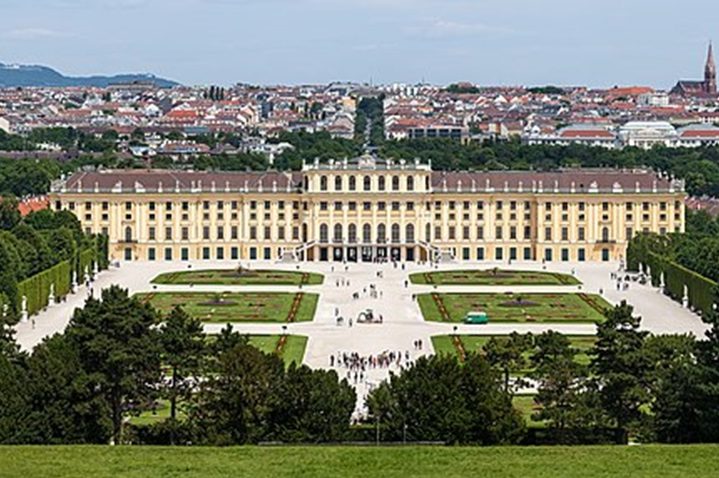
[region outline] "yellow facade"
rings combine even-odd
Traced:
[[[433,172],[430,165],[413,162],[393,162],[364,157],[355,160],[305,165],[300,173],[219,173],[159,171],[114,171],[81,173],[54,185],[51,200],[55,208],[73,210],[87,232],[108,234],[112,260],[265,260],[291,259],[315,261],[435,260],[441,258],[487,261],[594,261],[623,259],[630,236],[642,231],[665,233],[684,230],[684,193],[682,183],[644,171],[574,170],[546,173],[519,172],[449,173]]]

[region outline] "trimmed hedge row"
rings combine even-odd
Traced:
[[[27,311],[30,316],[37,313],[48,305],[51,284],[54,284],[54,293],[55,297],[62,297],[69,293],[71,285],[71,265],[69,261],[64,261],[52,267],[29,278],[19,283],[17,287],[18,295],[17,303],[19,312],[21,311],[23,296],[27,298]]]
[[[64,297],[70,292],[73,273],[76,272],[78,282],[82,282],[85,271],[91,276],[96,262],[99,270],[107,269],[109,263],[107,255],[107,241],[106,236],[96,236],[93,247],[80,251],[72,261],[64,261],[17,284],[17,312],[21,313],[23,296],[27,297],[27,311],[29,316],[37,313],[49,304],[50,285],[54,283],[54,294],[56,298]]]
[[[641,271],[645,273],[649,272],[653,286],[659,287],[662,283],[663,276],[665,292],[674,300],[681,303],[683,301],[686,289],[689,306],[703,315],[709,314],[714,308],[719,288],[717,282],[703,276],[651,250],[646,241],[638,238],[631,242],[627,252],[627,269],[631,271]]]

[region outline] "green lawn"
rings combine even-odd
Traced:
[[[287,367],[293,362],[298,365],[302,364],[308,339],[306,336],[288,335],[281,356]],[[250,344],[265,353],[272,354],[276,352],[277,346],[281,336],[277,335],[252,335],[248,337]]]
[[[187,284],[210,285],[316,285],[323,283],[323,275],[316,273],[304,273],[300,271],[261,270],[243,269],[242,273],[238,273],[237,269],[217,269],[215,270],[190,270],[160,274],[152,280],[152,283],[161,284]]]
[[[578,351],[574,358],[576,362],[583,365],[588,365],[590,361],[589,351],[596,342],[596,336],[575,336],[569,335],[565,336],[570,340],[572,347]],[[458,335],[461,340],[464,350],[468,353],[481,351],[484,345],[492,338],[499,340],[507,340],[509,336],[503,335]],[[432,336],[432,341],[435,348],[435,353],[440,354],[444,354],[457,355],[458,353],[450,335]],[[531,371],[531,368],[521,371],[521,375],[525,375]],[[524,357],[529,360],[532,352],[527,352]]]
[[[603,309],[610,307],[609,303],[599,296],[584,294],[538,294],[532,293],[520,294],[458,293],[437,294],[444,306],[450,322],[463,322],[466,313],[472,311],[482,311],[487,313],[490,323],[505,322],[528,322],[561,323],[583,322],[596,323],[604,321]],[[432,321],[444,321],[439,307],[431,294],[420,294],[417,299],[425,320]]]
[[[465,270],[443,271],[410,274],[410,279],[413,284],[460,285],[577,285],[582,283],[576,277],[566,274],[552,272],[485,269],[487,270],[474,269],[476,270]]]
[[[534,401],[534,395],[514,395],[512,402],[514,407],[521,412],[527,425],[531,427],[542,427],[546,426],[544,421],[535,421],[532,417],[533,414],[537,412],[540,408]]]
[[[207,322],[287,322],[296,294],[292,293],[260,292],[235,293],[176,292],[138,293],[139,300],[146,300],[163,314],[167,314],[177,305],[182,306],[185,311],[194,317]],[[314,316],[318,298],[318,294],[303,293],[295,318],[295,322],[311,321]],[[221,297],[221,302],[216,300]]]
[[[363,478],[370,477],[394,478],[475,477],[530,478],[608,478],[621,477],[644,478],[700,478],[716,476],[716,457],[719,452],[718,445],[675,446],[648,445],[644,446],[510,447],[378,447],[366,446],[262,447],[225,447],[59,446],[0,446],[0,475],[4,478],[85,478],[135,478],[158,477],[208,478],[241,477]]]

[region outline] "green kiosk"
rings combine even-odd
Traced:
[[[463,321],[467,324],[488,324],[488,317],[486,312],[478,312],[474,311],[472,312],[468,312],[465,317]]]

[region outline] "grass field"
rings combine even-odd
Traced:
[[[679,446],[643,446],[511,447],[364,447],[360,446],[272,447],[234,447],[220,448],[198,447],[84,446],[46,446],[0,447],[0,474],[4,478],[85,478],[125,478],[168,477],[198,478],[243,477],[359,478],[372,477],[390,478],[469,477],[532,478],[605,478],[623,476],[637,478],[701,478],[716,477],[716,459],[719,449],[717,445]]]
[[[578,351],[574,358],[576,362],[583,365],[588,365],[590,361],[589,351],[593,346],[596,341],[596,336],[567,336],[571,343],[572,347]],[[482,347],[493,337],[499,340],[506,340],[508,336],[474,335],[458,335],[461,341],[464,349],[467,353],[481,351]],[[442,354],[457,355],[458,352],[452,340],[452,336],[446,335],[432,337],[432,341],[436,354]],[[529,360],[531,353],[525,353],[525,358]],[[532,369],[522,371],[522,375],[529,373]]]
[[[244,270],[241,274],[235,269],[218,269],[214,270],[192,270],[164,273],[159,275],[151,281],[156,284],[186,284],[209,285],[316,285],[323,283],[323,275],[316,273],[304,273],[300,271],[260,270]]]
[[[194,317],[207,322],[287,322],[296,294],[271,292],[225,293],[220,294],[199,292],[160,292],[136,294],[142,300],[148,300],[150,304],[164,314],[168,313],[177,305],[182,306],[185,311]],[[304,293],[295,316],[294,322],[311,321],[314,316],[318,298],[318,294]],[[222,302],[216,301],[221,296]]]
[[[577,285],[582,283],[572,275],[551,272],[533,271],[499,270],[490,269],[484,270],[476,269],[474,270],[464,270],[442,271],[423,273],[415,273],[410,275],[410,281],[414,284],[459,285]]]
[[[604,321],[603,309],[610,307],[609,303],[599,296],[584,294],[527,294],[448,293],[437,294],[447,313],[449,322],[463,322],[466,313],[472,311],[482,311],[487,313],[490,322],[528,322],[561,323],[583,322],[596,323]],[[425,320],[432,321],[444,321],[441,311],[432,294],[420,294],[417,299]]]
[[[281,356],[287,367],[294,362],[298,365],[302,363],[306,346],[308,340],[306,336],[288,335]],[[249,344],[259,349],[265,353],[272,354],[276,352],[277,346],[281,336],[277,335],[251,335],[249,338]]]

